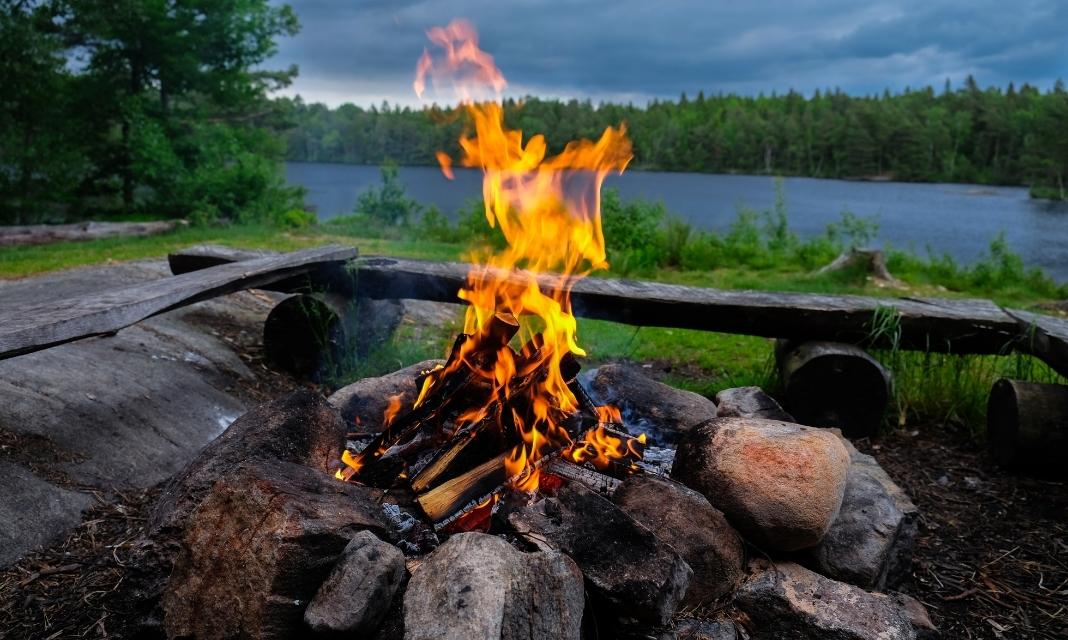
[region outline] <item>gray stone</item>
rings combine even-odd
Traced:
[[[816,545],[824,536],[837,515],[844,496],[850,456],[835,433],[774,420],[729,417],[714,419],[690,433],[679,446],[671,476],[703,494],[750,541],[770,549],[792,551]]]
[[[563,554],[553,551],[526,553],[518,551],[501,538],[479,533],[463,533],[454,536],[430,555],[414,573],[404,598],[405,640],[523,640],[535,638],[580,639],[584,597],[582,575],[573,561]]]
[[[18,464],[0,460],[0,566],[5,566],[17,560],[27,552],[48,545],[61,539],[82,520],[82,513],[92,504],[92,498],[86,494],[57,487],[39,478]]]
[[[256,378],[227,342],[203,324],[222,321],[246,329],[250,340],[257,341],[272,300],[262,292],[242,292],[203,302],[152,318],[108,336],[92,338],[0,361],[0,425],[14,432],[47,437],[80,459],[56,470],[102,490],[147,488],[171,476],[246,409],[244,403],[233,390]],[[5,305],[31,304],[118,287],[169,276],[164,260],[78,268],[14,281],[0,281],[0,297]]]
[[[351,539],[362,529],[385,535],[389,529],[378,503],[380,492],[353,484],[339,482],[329,475],[298,464],[276,461],[270,464],[254,463],[241,465],[214,484],[188,523],[179,553],[162,598],[165,629],[169,638],[291,638],[301,636],[304,610]]]
[[[332,472],[344,445],[345,428],[337,411],[315,392],[301,389],[273,401],[259,405],[243,415],[207,447],[165,486],[149,520],[149,531],[154,534],[182,529],[188,516],[200,503],[213,484],[240,463],[258,461],[265,466],[275,465],[282,461],[301,464],[323,472]]]
[[[388,611],[395,595],[403,583],[406,572],[404,556],[397,548],[379,539],[370,531],[361,531],[351,539],[328,578],[319,589],[304,614],[305,623],[314,631],[325,634],[369,634],[377,628]]]
[[[831,580],[791,562],[782,562],[771,565],[763,560],[753,563],[754,575],[736,592],[735,605],[749,617],[756,629],[755,639],[795,638],[801,640],[913,640],[916,636],[906,613],[894,599],[884,594],[869,593],[855,586]]]
[[[381,431],[383,424],[383,417],[392,397],[400,396],[402,405],[407,408],[415,401],[419,390],[416,386],[416,377],[420,372],[445,362],[441,360],[426,360],[380,377],[362,379],[338,390],[328,398],[329,403],[339,410],[349,432],[359,435],[374,435]]]
[[[859,452],[843,438],[851,460],[842,507],[823,540],[809,552],[812,568],[829,577],[851,583],[867,589],[881,590],[896,584],[908,574],[912,551],[918,531],[918,510],[906,494],[890,478],[873,457]]]
[[[543,499],[531,506],[508,515],[508,522],[519,535],[532,542],[543,544],[567,554],[577,563],[595,596],[618,616],[635,619],[643,623],[664,626],[670,621],[687,590],[693,571],[678,552],[611,502],[581,484],[571,483],[559,489],[554,497]]]
[[[918,640],[934,640],[940,637],[939,631],[931,619],[925,606],[915,598],[903,593],[890,594],[903,609],[917,635]]]
[[[754,386],[726,389],[716,394],[717,415],[721,417],[753,417],[792,422],[797,422],[790,414],[786,412],[776,400],[764,392],[760,387]]]
[[[674,481],[649,475],[637,475],[626,480],[613,495],[612,500],[629,515],[679,552],[694,572],[683,605],[694,607],[710,603],[734,590],[744,576],[745,551],[741,537],[729,524],[722,512],[712,506],[704,496]]]
[[[678,389],[650,379],[633,365],[609,364],[580,375],[580,380],[594,401],[600,405],[612,405],[620,410],[627,429],[633,434],[645,433],[653,442],[661,445],[675,443],[696,426],[716,416],[716,405],[710,400],[698,394]]]
[[[674,632],[663,640],[738,640],[739,634],[736,625],[730,620],[701,620],[685,618],[677,621]]]

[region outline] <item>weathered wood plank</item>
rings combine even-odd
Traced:
[[[78,241],[114,237],[134,237],[154,235],[171,231],[180,223],[176,221],[151,221],[147,222],[86,222],[70,224],[50,225],[35,225],[0,226],[0,246],[35,245],[66,241]]]
[[[906,349],[962,353],[1007,353],[1019,332],[1018,322],[990,301],[913,298],[880,298],[860,296],[721,290],[648,282],[590,277],[572,283],[573,312],[578,316],[636,325],[682,328],[801,340],[824,340],[871,344],[874,315],[893,312],[898,318],[900,328],[899,347]],[[459,302],[456,293],[465,284],[470,265],[459,263],[440,263],[375,257],[358,260],[359,295],[371,298],[411,298],[444,302]],[[546,291],[561,282],[559,276],[543,275],[538,280]],[[886,345],[888,337],[876,342]]]
[[[0,359],[31,352],[87,337],[112,333],[159,313],[221,295],[250,288],[260,288],[278,281],[316,272],[326,266],[338,271],[346,261],[356,258],[357,252],[353,247],[327,246],[214,267],[182,275],[142,283],[116,290],[39,304],[18,307],[0,303]]]
[[[1005,309],[1005,312],[1016,320],[1019,326],[1018,332],[1020,337],[1015,345],[1016,349],[1041,359],[1062,376],[1068,377],[1068,320],[1040,314],[1013,309]]]
[[[293,277],[280,279],[263,285],[258,288],[283,293],[320,293],[327,292],[344,296],[355,297],[355,281],[350,272],[344,268],[342,263],[327,263],[318,268],[305,271]],[[188,273],[223,264],[246,261],[266,257],[283,255],[279,252],[239,249],[218,245],[197,245],[168,254],[168,261],[172,274],[177,275]]]

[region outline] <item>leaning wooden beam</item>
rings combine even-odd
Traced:
[[[1005,353],[1019,334],[1018,322],[990,301],[913,298],[878,298],[861,296],[719,290],[667,284],[591,277],[571,283],[573,311],[576,316],[609,320],[633,325],[683,328],[801,340],[816,339],[889,346],[895,333],[898,348],[960,353]],[[458,303],[456,292],[466,283],[471,264],[417,261],[375,257],[358,260],[358,295],[371,298],[409,298]],[[542,288],[548,290],[562,282],[558,276],[544,275],[538,277]],[[894,320],[886,325],[900,330],[877,332],[874,328],[881,318]],[[518,286],[521,276],[512,275]]]
[[[157,314],[206,299],[249,288],[261,288],[273,282],[314,272],[328,265],[336,269],[357,256],[356,250],[349,247],[327,246],[214,267],[182,275],[150,281],[118,289],[48,303],[20,306],[5,304],[0,306],[0,360],[88,337],[112,333]]]
[[[281,279],[264,284],[261,288],[282,293],[322,293],[327,292],[341,296],[355,297],[355,279],[352,273],[340,263],[328,263],[317,269],[309,270],[292,277]],[[274,256],[284,255],[279,252],[237,249],[218,245],[197,245],[169,253],[168,261],[172,274],[179,275],[215,266]]]

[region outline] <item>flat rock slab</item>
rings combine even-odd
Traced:
[[[404,598],[405,640],[524,640],[538,638],[579,640],[584,602],[582,575],[571,558],[555,551],[524,553],[511,546],[502,538],[479,533],[463,533],[452,537],[432,554],[413,575]]]
[[[239,382],[252,380],[253,375],[227,343],[189,319],[199,314],[222,314],[243,323],[258,310],[265,316],[269,303],[248,293],[162,315],[108,337],[93,338],[18,357],[0,361],[0,428],[47,437],[59,448],[80,457],[81,461],[63,465],[62,471],[87,484],[106,489],[147,488],[170,476],[245,410],[244,404],[231,391]],[[143,263],[78,270],[0,284],[0,300],[9,305],[65,296],[167,276],[163,262]]]
[[[246,409],[235,389],[256,379],[228,343],[204,325],[218,320],[247,330],[249,341],[258,340],[263,321],[272,304],[272,298],[260,292],[242,292],[163,314],[107,337],[92,338],[0,361],[0,428],[21,436],[44,438],[57,455],[38,460],[50,477],[62,477],[97,488],[126,490],[149,487],[171,476]],[[32,278],[0,281],[0,305],[24,305],[65,298],[169,276],[164,260],[98,266],[51,273]],[[43,491],[71,505],[80,503],[62,488],[42,489],[43,481],[29,473],[7,472],[0,509],[20,509],[20,504]],[[10,552],[0,555],[0,566],[43,542],[30,526],[2,517],[0,535]],[[52,520],[48,541],[59,539],[79,521],[71,516]]]
[[[764,561],[754,562],[754,575],[736,592],[735,605],[746,613],[756,628],[756,640],[788,638],[803,640],[914,640],[916,634],[908,615],[899,603],[888,595],[867,592],[857,587],[828,579],[791,562],[781,562],[771,565]]]
[[[643,623],[662,626],[668,624],[687,590],[693,571],[677,551],[614,504],[581,484],[572,482],[561,488],[554,497],[546,498],[529,507],[509,514],[508,521],[515,531],[529,541],[543,543],[570,556],[578,565],[595,595],[602,601],[607,613],[617,617],[635,619]]]
[[[18,559],[27,551],[50,544],[62,538],[66,532],[78,525],[81,521],[83,512],[93,502],[90,495],[57,487],[37,477],[20,465],[0,460],[0,566],[4,566]]]
[[[579,375],[580,380],[596,404],[616,406],[620,411],[626,428],[634,435],[644,433],[655,443],[660,445],[676,443],[693,428],[717,415],[716,406],[712,401],[696,393],[678,389],[650,379],[633,365],[609,364]]]

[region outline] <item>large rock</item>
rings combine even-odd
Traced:
[[[644,433],[656,443],[665,444],[675,443],[694,427],[716,416],[716,405],[708,399],[695,393],[678,389],[650,379],[633,365],[608,364],[581,375],[580,379],[594,401],[600,405],[611,405],[618,408],[629,431],[634,434]]]
[[[706,496],[749,541],[771,549],[791,551],[816,545],[825,535],[838,513],[845,491],[850,456],[835,433],[779,421],[753,418],[716,418],[690,433],[679,446],[671,476]]]
[[[385,535],[388,529],[377,501],[379,493],[356,485],[339,482],[327,474],[300,465],[277,462],[241,465],[213,486],[191,518],[163,596],[164,624],[168,637],[227,638],[291,638],[300,635],[304,610],[351,539],[362,529]]]
[[[843,502],[838,514],[822,541],[810,551],[812,567],[824,575],[868,589],[881,590],[898,583],[908,574],[913,546],[918,532],[918,510],[907,495],[890,478],[873,457],[859,452],[843,438],[851,460]]]
[[[908,616],[901,606],[892,598],[883,594],[869,593],[857,587],[828,579],[791,562],[783,562],[772,565],[759,560],[754,565],[755,574],[736,592],[735,605],[749,617],[756,629],[755,638],[771,640],[786,638],[802,640],[913,640],[916,636]]]
[[[794,418],[782,408],[778,402],[757,386],[749,386],[722,390],[714,396],[717,407],[717,416],[722,417],[734,417],[761,418],[791,422],[796,422]]]
[[[532,638],[580,639],[584,597],[582,575],[571,559],[555,551],[524,553],[517,550],[501,538],[479,533],[463,533],[454,536],[434,552],[414,573],[404,598],[405,640],[524,640]]]
[[[188,517],[214,483],[240,463],[257,461],[270,467],[281,461],[300,464],[325,472],[330,471],[338,459],[344,444],[345,429],[337,411],[318,394],[308,390],[298,390],[276,400],[259,405],[243,415],[187,465],[185,469],[171,480],[164,489],[150,517],[149,531],[153,533],[180,530]]]
[[[403,407],[411,406],[417,396],[416,377],[420,372],[445,362],[442,360],[426,360],[380,377],[363,379],[337,390],[327,401],[339,410],[349,432],[361,435],[374,435],[381,431],[383,424],[383,417],[391,398],[400,396]]]
[[[395,547],[379,539],[369,531],[361,531],[350,540],[330,575],[320,588],[304,613],[304,621],[314,631],[321,634],[349,634],[357,637],[369,635],[377,628],[388,611],[395,595],[403,583],[406,571],[404,555]]]
[[[694,572],[682,604],[694,607],[709,603],[733,591],[744,576],[745,551],[742,539],[719,510],[712,506],[704,496],[674,481],[650,475],[636,475],[626,480],[613,494],[613,501],[629,515],[679,552]]]
[[[693,572],[678,552],[611,502],[581,484],[571,483],[561,488],[554,497],[546,498],[532,506],[509,514],[508,523],[523,537],[533,542],[546,544],[567,554],[577,563],[595,595],[616,615],[655,625],[666,625],[672,617],[685,594]]]
[[[4,566],[18,559],[26,552],[62,539],[67,531],[82,521],[82,513],[93,503],[90,495],[57,487],[39,478],[18,464],[0,460],[0,566]]]
[[[41,459],[41,467],[103,490],[148,488],[170,478],[244,411],[258,376],[242,361],[231,342],[219,336],[218,327],[223,325],[244,346],[242,335],[255,343],[271,303],[266,293],[240,292],[162,314],[108,336],[95,337],[0,361],[0,425],[20,435],[50,439],[58,454]],[[18,307],[127,286],[169,276],[164,260],[80,268],[0,283],[1,304]]]

